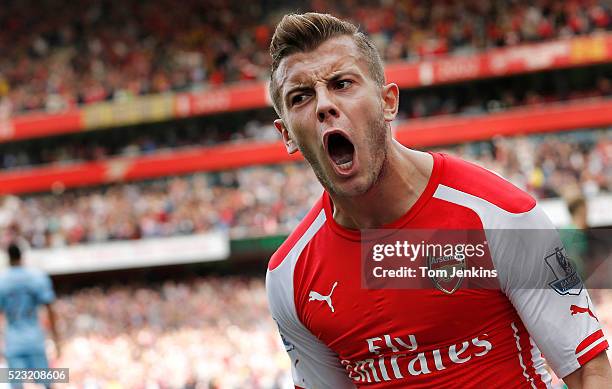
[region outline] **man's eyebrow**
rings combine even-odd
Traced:
[[[300,83],[295,86],[291,87],[285,92],[283,96],[283,101],[284,99],[285,103],[289,103],[289,98],[293,93],[298,92],[305,91],[310,89],[312,89],[303,83]]]
[[[355,71],[352,69],[342,69],[344,70],[339,70],[334,72],[329,76],[326,79],[329,81],[337,81],[343,77],[348,76],[359,77],[359,73]]]
[[[339,80],[344,76],[346,76],[346,72],[335,72],[325,79],[329,82],[335,82]]]
[[[285,92],[285,96],[288,96],[293,93],[298,91],[302,91],[310,89],[311,88],[304,83],[300,83],[295,86],[291,87]]]

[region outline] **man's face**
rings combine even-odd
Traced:
[[[274,123],[282,135],[289,154],[300,150],[322,184],[330,193],[343,196],[355,196],[367,192],[376,182],[386,158],[386,151],[390,138],[388,122],[394,118],[397,107],[397,94],[390,100],[386,96],[390,86],[381,87],[371,78],[366,61],[351,37],[343,36],[327,40],[315,50],[307,53],[295,53],[282,60],[275,75],[279,85],[283,116]],[[397,91],[397,87],[391,84],[394,88],[392,94]]]

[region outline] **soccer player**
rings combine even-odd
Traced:
[[[45,274],[37,270],[23,267],[21,250],[17,244],[11,243],[7,250],[10,268],[0,276],[0,310],[5,316],[7,323],[5,334],[5,354],[9,368],[49,368],[45,350],[43,331],[39,323],[38,314],[38,307],[45,304],[47,311],[58,358],[60,354],[59,340],[52,303],[55,299],[55,295],[50,278]],[[12,388],[21,388],[22,384],[13,384]],[[46,384],[47,389],[51,386]]]
[[[326,14],[306,13],[285,16],[276,28],[270,48],[273,60],[269,95],[280,118],[274,122],[289,153],[301,152],[326,191],[269,262],[266,284],[271,312],[292,363],[292,375],[296,388],[459,388],[474,387],[547,388],[551,381],[543,358],[571,388],[595,388],[612,387],[610,367],[605,351],[608,345],[588,296],[567,259],[553,226],[532,197],[492,172],[449,155],[410,150],[393,139],[390,125],[398,112],[398,85],[385,82],[383,65],[375,46],[353,25]],[[485,231],[500,288],[447,290],[437,289],[367,289],[361,283],[360,230],[374,228],[397,229],[448,229]],[[530,228],[530,233],[490,233],[509,229],[524,230]]]

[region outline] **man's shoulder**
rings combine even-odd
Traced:
[[[49,275],[40,269],[32,267],[20,266],[19,267],[13,268],[8,269],[0,275],[0,279],[5,283],[13,285],[15,284],[32,285],[38,285],[46,283],[49,278]]]
[[[443,154],[444,160],[444,170],[440,180],[440,184],[453,189],[484,200],[509,213],[522,213],[527,212],[536,206],[536,201],[533,197],[510,182],[498,174],[481,166],[447,154]]]
[[[325,220],[323,201],[323,196],[316,202],[307,214],[293,231],[280,246],[272,256],[268,264],[268,270],[270,271],[277,268],[302,239],[311,238],[313,237],[309,236],[316,232],[313,227],[320,226]]]

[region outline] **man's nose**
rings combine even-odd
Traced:
[[[317,117],[320,123],[322,123],[331,118],[339,118],[339,110],[331,98],[326,90],[318,91],[317,102]]]

